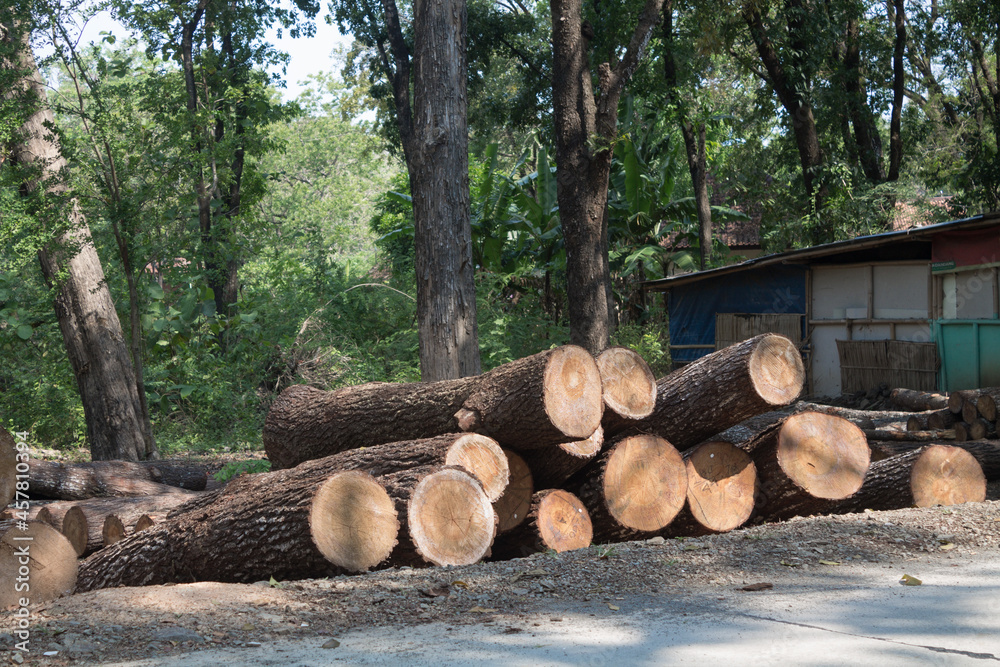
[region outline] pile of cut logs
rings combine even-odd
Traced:
[[[221,488],[205,491],[205,475],[156,463],[112,462],[68,465],[29,460],[25,466],[31,497],[63,498],[59,503],[15,505],[0,520],[1,542],[32,532],[36,545],[55,545],[37,553],[54,592],[207,580],[235,582],[320,577],[394,566],[458,565],[659,535],[669,537],[729,531],[747,523],[815,514],[980,501],[985,498],[986,478],[1000,475],[1000,444],[986,440],[958,442],[937,397],[901,391],[898,402],[932,400],[899,413],[869,412],[798,402],[805,375],[799,351],[782,335],[765,334],[713,353],[656,381],[643,359],[627,348],[611,347],[595,359],[581,347],[563,346],[506,364],[477,377],[428,383],[372,383],[328,392],[301,385],[287,388],[272,405],[262,435],[272,472],[240,476]],[[17,463],[11,436],[0,429],[0,494],[14,488]],[[997,390],[958,393],[978,411],[971,419],[995,418]],[[0,548],[0,572],[5,580],[18,566]]]

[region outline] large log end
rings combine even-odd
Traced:
[[[804,385],[805,371],[801,356],[794,344],[786,337],[776,334],[770,334],[761,337],[749,360],[750,377],[758,394],[763,400],[772,405],[781,406],[790,404],[798,398]]]
[[[498,521],[497,533],[504,533],[514,529],[525,520],[530,510],[534,491],[533,477],[530,468],[521,456],[510,450],[503,450],[508,462],[510,474],[509,482],[503,493],[493,504]]]
[[[334,474],[321,485],[314,496],[310,511],[309,525],[313,541],[325,558],[335,565],[351,572],[363,572],[387,559],[396,545],[400,526],[394,502],[382,486],[370,475],[361,471],[348,471]]]
[[[606,407],[621,417],[632,419],[641,419],[650,415],[654,409],[657,395],[656,380],[650,368],[638,353],[626,347],[615,346],[606,349],[596,359],[602,382],[603,397]]]
[[[688,506],[694,519],[703,527],[713,532],[726,532],[737,528],[749,519],[754,509],[754,495],[757,476],[755,466],[749,454],[729,442],[713,441],[701,444],[691,451],[686,460]]]
[[[980,465],[974,456],[967,451],[958,447],[943,445],[933,445],[926,448],[912,467],[910,483],[915,505],[919,507],[929,507],[937,505],[951,505],[969,502],[983,502],[986,496],[986,478]]]
[[[480,434],[468,433],[458,438],[449,450],[445,460],[445,464],[464,468],[480,481],[487,496],[492,503],[501,497],[509,482],[510,472],[508,460],[500,446],[491,438]]]
[[[816,412],[803,412],[788,418],[781,429],[778,440],[777,459],[781,468],[790,479],[814,497],[835,500],[846,498],[854,494],[861,486],[870,463],[870,450],[865,435],[857,426],[843,418]]]
[[[553,426],[570,438],[582,439],[589,438],[600,425],[604,407],[601,376],[595,359],[583,348],[572,344],[555,349],[547,362],[543,378],[545,411]]]
[[[589,514],[581,501],[573,494],[564,490],[550,490],[539,500],[536,521],[539,534],[544,544],[549,548],[557,552],[562,552],[584,548],[590,545],[593,538],[593,530]]]
[[[684,462],[679,452],[665,439],[651,435],[640,435],[627,438],[615,446],[609,457],[604,471],[602,492],[609,512],[619,524],[636,531],[651,532],[660,530],[669,524],[683,508],[687,491],[687,476]]]
[[[466,565],[476,563],[488,553],[496,533],[496,517],[492,505],[476,479],[461,469],[446,468],[425,476],[414,489],[409,503],[407,517],[410,536],[417,551],[426,561],[438,565]]]
[[[3,584],[0,588],[0,609],[20,605],[20,598],[26,597],[34,604],[72,593],[76,583],[78,571],[78,562],[76,552],[65,536],[47,524],[29,520],[24,531],[16,524],[12,524],[0,537],[0,580]],[[30,577],[30,592],[18,592],[14,585],[22,565],[22,550],[28,550],[28,566]]]

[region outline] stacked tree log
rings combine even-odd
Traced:
[[[954,416],[955,422],[953,427],[956,435],[955,440],[960,442],[996,438],[997,434],[998,403],[1000,403],[1000,388],[981,388],[983,389],[955,391],[949,394],[947,408]]]

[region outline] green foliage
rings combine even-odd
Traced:
[[[253,459],[242,461],[234,461],[227,463],[217,472],[212,476],[215,480],[225,483],[236,477],[246,474],[252,474],[270,471],[271,467],[270,461],[263,459]]]

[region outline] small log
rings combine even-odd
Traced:
[[[759,482],[754,515],[763,520],[779,520],[798,515],[809,515],[825,505],[823,501],[849,497],[860,488],[870,463],[870,450],[862,430],[845,419],[820,413],[806,412],[791,416],[749,441],[736,444],[753,458]]]
[[[1000,401],[1000,387],[987,387],[979,390],[979,394],[976,401],[977,408],[981,416],[991,422],[996,422],[998,417],[998,411],[997,406]]]
[[[562,552],[585,548],[591,544],[593,533],[589,514],[583,504],[575,495],[563,490],[548,489],[534,493],[528,517],[518,528],[503,535],[494,544],[492,558],[498,560],[530,556],[534,553],[548,551]]]
[[[493,438],[506,448],[524,451],[590,438],[601,424],[604,407],[601,376],[596,361],[584,348],[573,345],[566,345],[500,366],[481,376],[476,388],[456,415],[461,430],[482,433]]]
[[[902,388],[895,388],[890,393],[889,398],[892,403],[901,409],[917,412],[944,409],[948,407],[948,395]]]
[[[0,522],[0,598],[0,609],[16,606],[20,607],[21,598],[27,598],[32,605],[72,593],[77,579],[78,563],[76,554],[66,538],[58,531],[46,523],[28,520],[24,525],[20,521]],[[27,590],[18,590],[15,583],[26,583],[31,587]],[[22,567],[27,567],[29,580],[24,581]],[[22,561],[27,558],[27,565]]]
[[[117,586],[136,586],[201,581],[249,583],[273,577],[279,580],[331,576],[368,570],[388,558],[396,543],[399,526],[394,501],[372,476],[361,471],[330,472],[322,467],[323,460],[288,470],[239,476],[217,491],[208,492],[170,512],[167,519],[96,552],[82,562],[77,590],[84,591]]]
[[[15,497],[16,493],[18,453],[14,436],[0,426],[0,508],[6,507]]]
[[[496,534],[496,517],[491,504],[478,480],[464,470],[456,467],[427,466],[384,476],[378,480],[385,488],[395,505],[400,521],[399,541],[387,563],[394,566],[447,565],[469,565],[477,562],[488,554]]]
[[[930,412],[927,417],[927,430],[935,431],[936,430],[944,430],[953,427],[957,420],[956,415],[947,409]]]
[[[114,514],[108,514],[102,528],[102,543],[103,547],[111,546],[133,532],[132,527],[124,524],[121,518]]]
[[[154,512],[144,514],[137,519],[133,527],[133,532],[139,532],[153,526],[166,520],[169,513],[167,512]]]
[[[684,461],[679,452],[665,439],[652,435],[638,435],[625,437],[617,441],[592,464],[567,483],[579,488],[576,495],[581,499],[590,514],[595,542],[602,543],[635,539],[657,533],[673,521],[684,505],[687,492],[687,475]]]
[[[906,423],[906,431],[911,432],[925,431],[929,430],[928,425],[928,421],[926,417],[922,417],[914,414],[913,416],[909,417]]]
[[[67,510],[62,519],[61,530],[73,547],[77,555],[82,557],[100,549],[103,545],[101,533],[101,525],[95,526],[91,525],[82,509],[74,505]]]
[[[860,490],[853,496],[841,501],[831,502],[826,506],[818,509],[817,513],[844,513],[861,512],[866,509],[883,510],[899,509],[912,506],[925,507],[973,502],[985,500],[986,482],[981,468],[972,454],[958,447],[943,445],[929,445],[872,463]]]
[[[988,482],[1000,479],[1000,441],[990,440],[947,443],[950,445],[968,451],[978,462]],[[873,450],[878,452],[881,458],[887,458],[926,446],[921,443],[907,443],[880,441],[873,441],[869,443]]]
[[[955,434],[954,440],[957,442],[964,442],[972,440],[971,429],[970,425],[963,421],[959,421],[955,423],[953,430]]]
[[[974,399],[968,400],[963,403],[961,414],[962,420],[969,424],[973,424],[979,418],[979,414],[977,406],[978,397]]]
[[[948,429],[936,431],[908,431],[884,429],[862,429],[865,437],[871,440],[889,440],[915,442],[931,442],[943,440],[951,440],[956,439],[956,431],[953,429]]]
[[[166,485],[193,491],[204,491],[208,485],[208,477],[207,472],[195,466],[163,461],[141,462],[150,472],[152,480]]]
[[[531,470],[535,485],[540,488],[547,489],[559,487],[577,472],[582,469],[598,455],[604,443],[603,429],[600,425],[592,436],[584,440],[560,444],[555,446],[522,452],[522,457]]]
[[[99,461],[84,463],[66,463],[33,459],[29,463],[29,491],[32,496],[70,501],[101,497],[120,497],[154,495],[161,495],[173,492],[184,492],[184,490],[155,481],[153,477],[158,474],[150,471],[156,469],[141,463],[122,461]]]
[[[966,402],[972,401],[974,404],[978,397],[978,390],[958,390],[949,393],[948,398],[948,409],[954,414],[961,415]]]
[[[687,496],[684,508],[671,524],[661,533],[666,537],[705,535],[730,531],[744,524],[752,515],[757,481],[756,467],[748,453],[728,442],[722,441],[709,441],[685,452],[684,456],[687,475]]]
[[[614,346],[606,349],[597,357],[597,364],[601,377],[604,403],[605,407],[602,422],[606,430],[621,430],[633,421],[644,418],[652,414],[656,400],[656,379],[649,367],[639,354],[626,347]]]
[[[510,474],[510,480],[503,494],[492,504],[498,519],[497,533],[501,534],[512,530],[525,521],[531,505],[531,501],[535,487],[531,469],[520,455],[510,450],[502,450],[507,457]]]
[[[800,353],[791,341],[777,334],[764,334],[705,356],[658,380],[656,405],[652,415],[633,424],[627,431],[656,434],[681,450],[688,449],[714,435],[751,417],[791,403],[801,394],[805,373]],[[612,438],[619,434],[606,431],[605,438]]]

